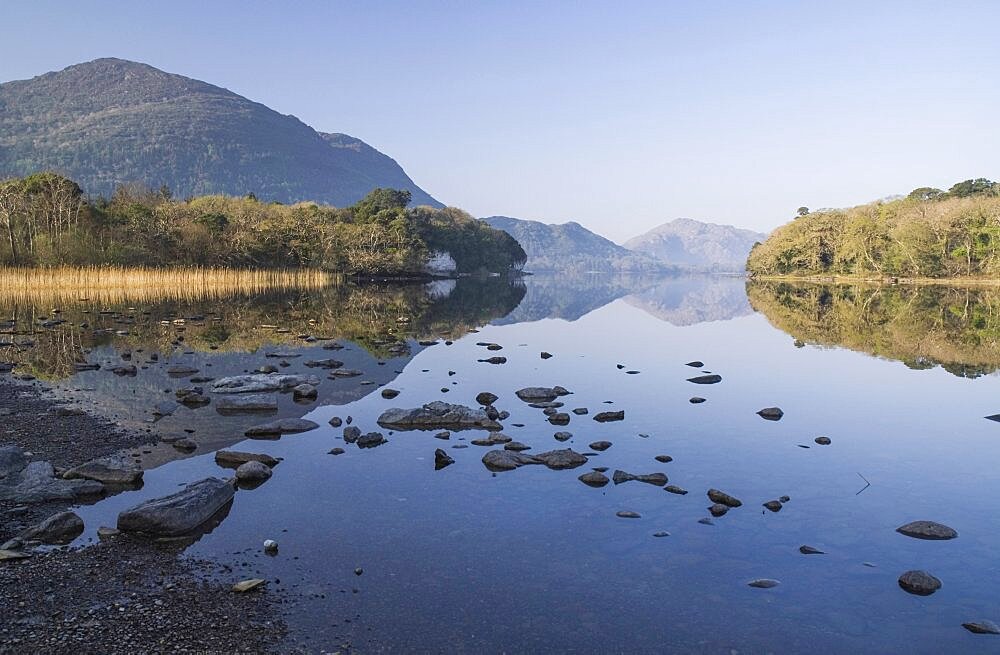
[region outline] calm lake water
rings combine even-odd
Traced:
[[[231,475],[215,463],[211,452],[224,446],[283,458],[268,483],[238,493],[225,520],[186,549],[189,555],[228,563],[233,578],[266,577],[272,589],[289,589],[290,646],[301,641],[313,649],[373,651],[510,652],[983,652],[1000,648],[1000,637],[972,635],[962,622],[1000,619],[1000,515],[992,505],[1000,493],[1000,424],[983,418],[1000,412],[1000,291],[765,285],[724,277],[566,279],[536,276],[513,285],[500,280],[278,294],[257,298],[109,306],[63,303],[64,325],[33,329],[34,349],[7,347],[0,358],[21,361],[82,406],[100,406],[127,424],[168,436],[191,435],[200,448],[188,456],[163,443],[139,455],[148,467],[144,486],[77,509],[88,529],[76,543],[85,547],[121,510],[207,476]],[[447,442],[428,432],[386,432],[388,443],[366,451],[345,443],[330,418],[351,416],[363,432],[379,429],[375,420],[387,407],[414,407],[437,400],[474,406],[482,390],[498,394],[497,408],[511,412],[503,432],[538,452],[567,447],[587,454],[596,439],[614,443],[579,469],[555,471],[538,465],[492,474],[480,461],[489,448],[464,445],[484,432],[454,432]],[[181,408],[153,423],[152,408],[189,381],[168,376],[166,366],[187,362],[207,377],[235,374],[279,361],[264,354],[279,349],[298,353],[282,371],[320,375],[319,401],[302,405],[283,395],[277,415],[312,418],[320,429],[271,441],[242,439],[242,431],[268,417],[219,415],[212,407]],[[513,395],[522,386],[568,387],[565,407],[591,410],[560,428]],[[598,465],[635,473],[662,472],[691,493],[681,496],[639,481],[591,489],[576,478]],[[131,379],[101,370],[72,374],[72,361],[119,362],[126,349],[140,365],[154,351],[161,356]],[[894,528],[920,518],[946,523],[960,533],[953,541],[922,541],[898,534]],[[909,569],[925,569],[944,582],[939,592],[925,598],[902,591],[896,578]],[[736,495],[744,504],[706,526],[709,487]],[[48,299],[2,310],[35,327],[54,308]],[[303,362],[333,356],[362,375],[334,380]],[[330,352],[297,336],[333,337],[345,348]],[[592,420],[595,412],[624,409],[625,421],[601,424]],[[722,375],[721,384],[697,385],[686,380],[703,370]],[[440,446],[457,462],[436,472],[433,452]],[[785,411],[781,421],[765,421],[755,412],[775,405]],[[785,495],[791,499],[775,514],[761,504]],[[747,586],[756,577],[780,580],[771,590]],[[279,541],[278,556],[263,555],[264,539]],[[380,384],[400,391],[393,401],[380,396]],[[508,358],[502,366],[476,361],[496,354]],[[800,555],[802,544],[824,550],[824,555]],[[563,444],[552,436],[561,429],[574,435]],[[639,513],[638,520],[616,517],[621,509]],[[488,351],[476,342],[500,343],[502,351]]]

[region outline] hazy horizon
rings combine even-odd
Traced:
[[[1000,55],[993,33],[1000,6],[984,2],[951,3],[802,3],[685,5],[638,2],[627,5],[554,3],[545,4],[374,3],[362,6],[308,2],[290,9],[261,4],[176,2],[164,7],[99,1],[82,7],[44,1],[4,8],[11,30],[0,44],[0,81],[24,79],[101,57],[129,59],[221,86],[301,120],[320,131],[350,133],[395,158],[418,184],[438,199],[480,216],[501,215],[553,223],[575,221],[619,243],[679,216],[766,232],[792,218],[797,207],[847,207],[924,186],[946,187],[965,178],[996,175],[998,136],[988,128],[1000,107],[1000,91],[990,80]]]

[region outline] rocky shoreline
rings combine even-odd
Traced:
[[[109,652],[263,652],[273,650],[286,632],[278,606],[282,599],[266,588],[240,594],[231,589],[232,572],[221,565],[183,557],[180,544],[162,544],[124,534],[111,534],[94,545],[77,549],[63,547],[33,552],[29,558],[0,560],[0,595],[5,599],[0,628],[0,653]],[[154,441],[154,435],[127,431],[104,419],[69,408],[46,394],[44,387],[0,380],[0,447],[16,446],[30,453],[33,462],[47,461],[60,470]],[[0,544],[79,501],[57,500],[35,504],[20,504],[10,499],[0,501]]]

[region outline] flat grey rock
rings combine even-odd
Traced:
[[[947,540],[957,538],[958,534],[956,531],[948,526],[932,521],[921,520],[912,522],[904,525],[897,528],[896,531],[904,535],[915,538],[929,540]]]
[[[942,584],[940,580],[934,576],[922,570],[912,570],[906,572],[899,577],[898,582],[899,586],[909,593],[922,596],[927,596],[932,594],[941,588]]]
[[[245,436],[266,436],[297,433],[305,432],[313,430],[319,427],[318,423],[302,418],[285,418],[254,426],[245,431]]]
[[[117,526],[121,531],[138,532],[155,536],[177,536],[189,533],[205,522],[232,500],[235,493],[235,486],[227,481],[217,478],[211,477],[190,484],[176,493],[160,498],[147,501],[121,512],[118,517]]]
[[[402,430],[460,429],[477,429],[498,430],[503,427],[495,420],[491,419],[483,409],[435,401],[414,409],[391,408],[384,411],[377,420],[378,424],[384,428]]]
[[[95,480],[104,484],[128,486],[136,485],[143,480],[143,470],[135,463],[122,457],[109,457],[90,461],[70,469],[62,474],[63,479],[80,479]]]
[[[265,454],[250,453],[237,451],[220,450],[215,453],[215,460],[218,465],[230,468],[235,468],[249,461],[258,461],[272,468],[278,464],[279,460]]]
[[[551,401],[558,397],[570,394],[568,390],[560,386],[553,387],[529,387],[523,388],[515,392],[518,398],[526,402]]]
[[[270,411],[278,410],[277,400],[274,395],[266,394],[249,394],[245,395],[236,395],[224,397],[218,400],[215,405],[216,411],[224,413],[238,413],[247,412]]]
[[[288,390],[304,384],[317,386],[321,383],[318,377],[311,375],[273,374],[258,374],[242,375],[225,377],[215,381],[212,386],[211,391],[218,394],[234,394],[272,392]]]
[[[84,522],[78,515],[70,511],[63,511],[49,517],[37,525],[30,527],[19,535],[19,539],[24,542],[36,541],[47,544],[65,544],[71,542],[84,531]]]
[[[19,503],[32,504],[60,500],[69,501],[88,496],[99,495],[104,491],[104,484],[91,480],[65,480],[55,477],[54,469],[50,462],[38,461],[28,463],[21,471],[7,476],[0,481],[0,500],[11,500]]]

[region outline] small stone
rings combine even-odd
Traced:
[[[755,588],[767,589],[777,587],[780,583],[778,580],[762,578],[763,579],[756,579],[749,582],[748,586]]]
[[[779,421],[783,416],[783,411],[777,407],[768,407],[757,412],[757,414],[766,420],[773,421]]]
[[[705,525],[708,525],[713,526],[716,524],[709,518],[705,517],[698,520],[698,523]]]
[[[726,514],[729,510],[728,506],[720,503],[716,503],[708,508],[713,517],[720,517]]]
[[[504,447],[507,450],[519,452],[522,451],[529,450],[531,447],[523,443],[515,441],[512,441],[505,444]]]
[[[260,483],[265,481],[272,476],[272,469],[265,464],[259,461],[251,460],[240,465],[236,470],[235,475],[237,480],[244,483]]]
[[[269,539],[264,541],[263,546],[265,552],[269,554],[276,554],[278,551],[278,545],[276,541]]]
[[[494,401],[498,400],[498,396],[490,392],[482,392],[476,395],[476,402],[483,406],[488,406],[493,405]]]
[[[936,591],[941,588],[942,584],[940,580],[926,572],[921,570],[910,570],[901,575],[898,581],[899,586],[909,593],[922,596],[927,596],[932,594]]]
[[[661,538],[670,536],[670,533],[666,531],[658,531],[660,532],[653,533],[653,536],[657,538]]]
[[[693,368],[702,368],[705,366],[703,362],[696,360],[694,361],[688,362],[686,365]]]
[[[680,495],[687,495],[688,491],[678,486],[674,485],[668,485],[664,487],[665,491],[675,494]]]
[[[554,438],[558,441],[562,441],[560,442],[566,441],[572,438],[572,434],[564,431],[554,433]]]
[[[777,500],[771,500],[763,503],[763,507],[764,507],[772,512],[779,512],[782,508],[782,503]]]
[[[327,453],[329,454],[337,456],[343,454],[347,451],[343,448],[337,447],[332,449]]]
[[[232,586],[232,591],[240,593],[244,593],[258,588],[265,584],[265,579],[249,579],[238,582]]]
[[[635,519],[641,518],[641,515],[636,512],[632,511],[623,510],[616,512],[616,516],[620,518],[624,518]]]
[[[589,444],[590,448],[596,451],[602,452],[610,448],[613,444],[608,441],[596,441]]]
[[[722,491],[712,488],[707,493],[708,498],[714,503],[722,504],[732,508],[740,507],[742,503],[740,500]]]
[[[657,461],[663,463],[668,463],[673,461],[672,457],[668,455],[658,455],[653,458]]]
[[[819,436],[814,439],[815,443],[821,445],[830,445],[832,442],[830,438],[825,436]]]
[[[716,384],[722,381],[722,376],[715,374],[708,374],[710,375],[705,375],[688,378],[687,381],[696,384],[701,384],[705,385],[712,384]]]
[[[359,567],[354,570],[355,575],[357,576],[361,576],[363,573],[363,569]]]
[[[540,354],[541,359],[545,360],[546,359],[552,358],[552,354],[548,352],[542,351]]]
[[[823,551],[815,548],[811,546],[806,545],[802,545],[799,549],[799,553],[806,555],[823,554],[827,554]]]
[[[624,420],[625,414],[624,410],[601,412],[593,416],[593,420],[603,423],[606,422],[619,421]]]
[[[602,487],[608,484],[609,481],[608,477],[597,471],[592,471],[579,476],[579,480],[585,484],[592,487]]]
[[[342,424],[342,419],[339,417],[335,416],[330,419],[329,424],[334,427],[340,427]]]
[[[689,403],[694,404],[700,404],[706,402],[706,399],[702,397],[692,397],[689,399]]]
[[[439,470],[444,468],[455,462],[455,460],[440,448],[435,450],[435,470]]]
[[[550,415],[548,419],[549,422],[554,425],[567,425],[570,421],[570,415],[566,413],[558,412],[557,413]]]
[[[589,411],[588,409],[584,407],[579,407],[581,408],[575,408],[571,411],[576,415],[587,415]]]
[[[397,390],[389,388],[386,388],[381,391],[381,396],[386,399],[392,399],[398,396],[400,392]]]

